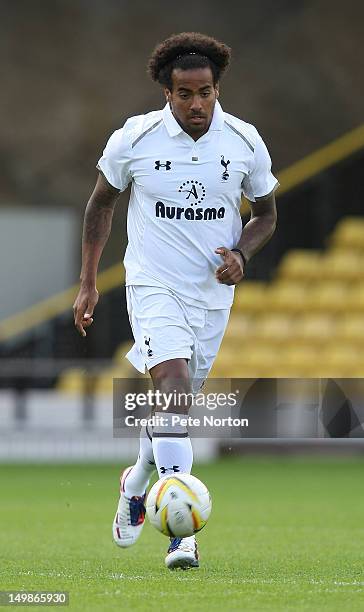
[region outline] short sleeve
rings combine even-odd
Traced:
[[[255,198],[263,197],[271,193],[276,188],[279,186],[278,181],[271,171],[271,159],[266,146],[259,134],[257,134],[254,150],[254,157],[251,170],[244,179],[242,185],[242,190],[245,197],[254,203]]]
[[[109,139],[103,152],[102,156],[97,163],[97,167],[102,173],[110,184],[118,190],[123,191],[126,189],[131,180],[130,170],[131,156],[131,148],[127,141],[124,127],[114,132]]]

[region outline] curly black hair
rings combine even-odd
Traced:
[[[213,75],[214,86],[219,81],[223,73],[229,65],[231,56],[231,50],[228,46],[212,37],[195,32],[184,32],[171,36],[156,46],[148,62],[148,72],[152,79],[171,90],[172,88],[172,73],[173,69],[178,68],[185,70],[199,68],[210,67]]]

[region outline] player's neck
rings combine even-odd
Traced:
[[[183,124],[174,114],[172,110],[172,113],[177,122],[186,134],[190,136],[194,141],[196,141],[203,136],[208,132],[211,124],[212,118],[211,120],[207,127],[199,132],[193,132],[189,131],[187,127],[183,125]]]

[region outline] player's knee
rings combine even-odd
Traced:
[[[170,390],[177,387],[184,390],[190,387],[190,379],[187,364],[187,360],[178,358],[180,359],[173,359],[165,361],[157,365],[150,369],[150,373],[154,386],[162,390]]]
[[[188,371],[186,359],[174,359],[159,364],[150,370],[151,375],[155,391],[159,391],[162,396],[160,399],[164,406],[159,406],[163,411],[180,414],[187,414],[192,400],[192,394],[191,383]]]

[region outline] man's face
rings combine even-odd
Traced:
[[[209,67],[186,70],[176,69],[172,70],[172,91],[165,89],[166,98],[170,104],[174,116],[186,133],[196,140],[201,136],[208,131],[213,115],[215,103],[218,96],[218,85],[214,86],[212,72]]]

